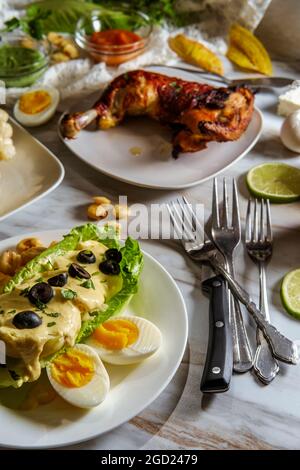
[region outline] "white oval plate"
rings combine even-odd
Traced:
[[[219,143],[213,142],[209,143],[207,149],[194,153],[180,154],[178,159],[172,159],[170,150],[171,134],[169,130],[158,123],[148,118],[128,118],[121,125],[105,131],[101,131],[95,128],[82,130],[76,139],[72,140],[62,139],[66,146],[81,159],[104,174],[125,182],[138,186],[159,189],[180,189],[197,185],[227,169],[246,154],[256,143],[261,133],[263,120],[261,112],[255,108],[252,119],[246,131],[239,140],[232,142]],[[172,70],[156,66],[155,71],[185,79],[202,82],[197,75],[177,70]],[[142,154],[138,157],[132,155],[130,150],[134,147],[142,148]]]
[[[64,176],[64,167],[54,154],[42,144],[28,133],[21,125],[14,120],[11,117],[9,121],[13,128],[13,139],[16,149],[16,153],[15,157],[7,161],[0,161],[0,221],[50,193],[60,184]]]
[[[155,323],[161,330],[163,337],[163,345],[160,351],[151,358],[135,366],[111,366],[107,367],[111,381],[111,390],[106,400],[96,408],[89,411],[76,409],[59,398],[47,405],[41,406],[35,410],[25,412],[15,411],[0,405],[0,445],[8,447],[31,448],[45,448],[62,446],[72,444],[93,438],[111,430],[129,420],[146,408],[166,387],[172,378],[180,364],[186,346],[188,325],[186,309],[183,298],[175,282],[163,267],[151,256],[144,253],[144,266],[138,293],[134,296],[127,309],[127,313],[143,316]],[[39,237],[45,244],[49,244],[52,240],[58,240],[66,231],[48,231],[27,235]],[[0,242],[0,251],[15,246],[21,237],[17,236]]]

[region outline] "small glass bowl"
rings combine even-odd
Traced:
[[[0,48],[4,46],[9,46],[18,48],[23,47],[27,49],[31,49],[39,52],[39,59],[33,59],[31,63],[20,65],[16,63],[14,70],[1,65],[0,70],[0,80],[4,81],[6,87],[26,87],[32,85],[48,68],[50,61],[51,44],[45,39],[41,40],[36,40],[20,32],[12,32],[1,35],[0,40]]]
[[[141,39],[132,43],[124,45],[96,45],[90,41],[90,36],[95,32],[99,32],[104,30],[105,15],[102,11],[93,10],[90,15],[80,18],[77,24],[75,34],[75,40],[78,46],[88,53],[92,57],[95,62],[104,62],[110,66],[117,66],[122,63],[133,59],[145,51],[149,43],[152,31],[152,27],[148,16],[141,12],[137,11],[134,14],[137,20],[141,20],[141,26],[137,28],[132,28],[131,31],[139,35]],[[112,8],[116,13],[128,13],[128,8],[124,7]],[[131,11],[131,19],[134,19]],[[116,25],[113,28],[118,29]]]

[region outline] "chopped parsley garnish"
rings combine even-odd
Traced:
[[[98,312],[96,311],[92,312],[89,312],[89,316],[97,316],[98,314]]]
[[[8,370],[9,374],[11,375],[12,379],[16,381],[20,379],[20,377],[16,372],[12,370]]]
[[[47,316],[51,317],[56,318],[60,316],[60,313],[58,312],[48,312],[50,313],[45,312]]]
[[[62,289],[61,292],[62,295],[65,299],[70,300],[71,300],[77,297],[77,293],[74,291],[70,289]]]
[[[170,85],[172,87],[177,91],[180,91],[182,88],[183,87],[176,82],[171,82]]]
[[[47,322],[47,327],[51,327],[57,324],[55,323],[57,322],[49,322],[48,324]]]
[[[95,276],[101,274],[100,271],[97,271],[93,273],[90,275]]]
[[[10,310],[6,313],[11,314],[15,314],[16,313],[16,309],[11,309],[13,310]]]
[[[45,304],[39,300],[37,298],[35,301],[35,304],[38,309],[38,310],[42,310],[42,311],[46,308],[46,304]]]
[[[30,287],[26,287],[28,288],[23,288],[25,289],[21,290],[20,295],[21,296],[27,297],[29,293],[30,289]]]
[[[79,286],[86,288],[86,289],[90,289],[91,288],[95,290],[95,286],[92,280],[93,279],[89,279],[85,281]]]

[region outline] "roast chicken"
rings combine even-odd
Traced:
[[[233,88],[221,87],[217,88],[210,85],[187,81],[143,70],[137,70],[122,74],[113,80],[104,91],[100,99],[89,110],[65,115],[61,122],[61,133],[66,138],[75,138],[79,131],[95,120],[99,128],[103,130],[114,127],[121,123],[126,116],[148,116],[171,128],[172,132],[173,157],[177,158],[179,153],[192,152],[204,149],[209,141],[223,142],[237,140],[246,129],[251,119],[254,103],[254,94],[246,87]]]

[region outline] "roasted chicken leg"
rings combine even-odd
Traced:
[[[146,115],[170,127],[173,131],[173,156],[176,158],[180,152],[194,152],[204,149],[209,141],[225,142],[238,139],[246,129],[252,116],[254,101],[254,95],[248,88],[242,87],[233,89],[224,87],[216,88],[206,84],[201,84],[170,77],[160,74],[141,70],[137,70],[120,75],[110,83],[92,109],[65,115],[61,122],[61,134],[67,138],[75,138],[78,132],[96,119],[99,129],[108,129],[121,123],[126,116]]]

